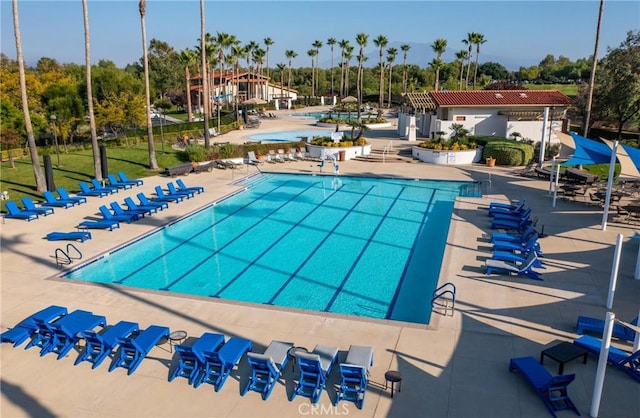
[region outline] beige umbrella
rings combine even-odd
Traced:
[[[268,102],[262,99],[258,98],[251,98],[241,103],[244,105],[256,105],[267,104]]]
[[[359,100],[358,99],[352,96],[347,96],[341,100],[341,103],[355,103]]]

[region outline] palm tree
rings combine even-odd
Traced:
[[[400,47],[403,52],[403,70],[402,83],[403,93],[407,93],[407,68],[406,64],[408,52],[410,49],[410,45],[408,44],[404,44]]]
[[[21,99],[28,145],[36,184],[36,190],[41,193],[47,189],[44,175],[40,166],[38,151],[36,145],[29,111],[24,63],[19,26],[19,21],[17,0],[13,0],[13,19],[19,75]]]
[[[192,110],[190,80],[190,68],[197,68],[197,56],[196,51],[192,50],[188,48],[186,48],[180,52],[180,60],[185,67],[185,73],[187,108],[188,122],[192,122],[193,118]]]
[[[345,53],[345,96],[349,96],[349,90],[350,62],[353,57],[353,53],[354,47],[349,45],[346,50]]]
[[[89,119],[92,149],[94,164],[94,177],[100,181],[102,180],[102,172],[100,154],[97,138],[95,118],[93,104],[91,67],[89,25],[87,0],[82,0],[85,37],[85,66],[87,90],[87,99]]]
[[[389,66],[389,71],[388,102],[389,107],[391,107],[392,91],[392,72],[393,64],[397,55],[397,51],[398,52],[396,48],[389,48],[387,51],[387,62]]]
[[[240,62],[243,57],[244,59],[244,49],[238,40],[231,48],[231,52],[233,59],[233,70],[232,79],[236,81],[236,85],[235,89],[231,88],[234,90],[233,98],[234,96],[235,113],[237,116],[238,104],[239,84],[239,80],[236,79],[240,71]]]
[[[599,13],[597,23],[596,33],[594,45],[594,53],[592,59],[591,71],[586,103],[585,116],[583,123],[583,129],[584,137],[588,137],[590,126],[591,113],[596,71],[597,67],[597,59],[602,17],[603,16],[604,0],[600,0]]]
[[[151,120],[151,107],[150,94],[149,75],[148,58],[146,38],[145,16],[146,10],[146,0],[139,0],[139,10],[141,21],[143,52],[144,79],[145,87],[145,97],[147,121],[148,148],[149,156],[149,168],[152,170],[158,170],[158,165],[155,153],[155,147],[153,135],[153,128]]]
[[[327,40],[327,45],[331,46],[330,47],[331,57],[331,94],[333,97],[334,93],[334,46],[337,42],[335,38],[331,37]]]
[[[445,50],[447,45],[446,39],[438,38],[434,42],[431,46],[432,50],[436,53],[436,60],[442,63],[441,57]],[[439,90],[439,73],[442,66],[435,66],[436,73],[435,74],[435,86],[434,90],[437,91]]]
[[[315,57],[316,63],[315,67],[318,71],[318,75],[315,79],[316,83],[314,91],[320,94],[319,92],[320,88],[319,78],[319,51],[323,44],[320,40],[317,40],[311,45],[315,48],[316,52]]]
[[[429,64],[430,67],[433,68],[436,75],[435,80],[434,90],[437,91],[438,89],[438,78],[437,74],[439,74],[440,68],[441,70],[444,66],[444,62],[440,59],[438,58],[434,58]]]
[[[382,35],[378,35],[373,41],[374,45],[376,45],[379,49],[379,66],[380,70],[379,93],[379,109],[382,109],[383,105],[384,85],[384,69],[383,54],[383,50],[388,43],[388,39]]]
[[[259,47],[252,52],[253,60],[256,64],[256,72],[260,75],[262,75],[263,66],[264,62],[264,58],[266,53],[267,52],[263,49]],[[264,100],[268,99],[265,90],[261,88],[261,95]],[[266,87],[266,82],[265,85],[260,87]]]
[[[341,61],[340,66],[341,70],[340,87],[340,96],[346,96],[345,91],[347,90],[345,87],[345,77],[346,79],[345,70],[345,65],[346,59],[345,55],[346,51],[349,46],[349,41],[344,39],[337,43],[341,49]]]
[[[286,64],[282,63],[276,64],[280,74],[280,96],[281,98],[285,96],[283,94],[284,80],[284,71],[287,69]]]
[[[270,76],[269,63],[269,56],[270,46],[274,44],[274,42],[270,37],[266,37],[263,41],[266,47],[266,74],[267,78],[271,77]]]
[[[356,41],[360,47],[358,56],[359,62],[358,62],[357,85],[357,100],[358,98],[357,118],[358,122],[361,122],[362,93],[363,85],[363,69],[365,58],[364,49],[368,42],[368,35],[364,33],[360,33],[356,35]]]
[[[467,34],[467,38],[462,40],[463,43],[468,46],[468,51],[467,49],[468,54],[467,59],[467,68],[465,82],[465,90],[468,88],[470,71],[472,52],[473,40],[474,42],[475,36],[475,32],[472,32]]]
[[[291,72],[292,64],[292,60],[298,56],[298,55],[295,51],[291,50],[285,50],[285,55],[288,59],[288,89],[290,92],[291,88],[291,78],[292,74]]]
[[[462,90],[462,83],[465,65],[465,61],[468,57],[468,52],[465,50],[461,50],[455,54],[457,59],[460,61],[460,70],[459,85],[459,89]]]
[[[476,46],[476,52],[475,65],[474,74],[473,85],[475,91],[476,84],[478,65],[479,56],[480,52],[480,45],[486,42],[484,35],[479,33],[475,33],[475,38],[474,36],[473,42]]]
[[[307,51],[308,56],[311,57],[312,78],[311,95],[313,97],[315,96],[315,92],[314,88],[315,86],[314,73],[314,58],[318,52],[314,49],[312,49]]]
[[[252,62],[253,55],[253,51],[258,48],[258,44],[254,41],[250,41],[249,43],[245,45],[246,58],[247,62],[248,72],[248,93],[247,98],[251,98],[254,97],[254,89],[252,88],[252,84],[251,80],[253,79],[253,60]]]
[[[210,116],[209,103],[210,98],[209,89],[207,65],[207,41],[205,29],[205,19],[204,0],[200,0],[200,20],[201,26],[200,49],[201,67],[203,91],[204,98],[203,101],[203,111],[205,148],[210,148],[209,120]]]

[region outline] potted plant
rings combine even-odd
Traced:
[[[491,157],[486,158],[486,165],[489,167],[494,167],[496,163],[496,159],[494,157],[490,156]]]

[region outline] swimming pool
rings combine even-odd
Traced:
[[[469,183],[286,174],[262,174],[247,181],[245,190],[67,273],[64,277],[70,279],[308,310],[404,321],[427,324],[430,317],[430,297],[437,283],[455,198],[474,188]]]
[[[252,135],[248,137],[250,142],[270,143],[281,142],[293,142],[300,141],[303,137],[307,137],[309,141],[315,136],[330,136],[333,129],[328,130],[304,130],[288,131],[272,132]]]
[[[318,120],[329,115],[329,112],[299,112],[293,113],[290,115],[296,117],[301,117]],[[347,112],[331,112],[331,117],[335,119],[349,119],[349,117],[352,119],[357,119],[357,111],[352,111],[351,113]],[[361,116],[366,119],[368,116],[375,117],[377,113],[367,112],[361,112]]]

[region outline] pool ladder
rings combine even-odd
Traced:
[[[80,260],[83,256],[79,249],[72,243],[68,243],[63,251],[62,247],[55,250],[54,256],[56,263],[59,267],[72,264],[74,260]],[[72,255],[71,250],[74,250],[74,254]]]
[[[448,316],[448,311],[451,310],[451,317],[455,309],[456,288],[454,284],[450,282],[448,282],[434,290],[432,297],[431,302],[432,309],[439,307],[444,309],[443,315]]]

